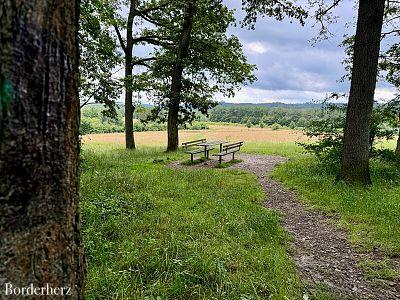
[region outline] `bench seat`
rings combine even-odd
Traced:
[[[234,156],[236,152],[240,151],[241,146],[243,146],[243,142],[235,142],[237,143],[232,143],[224,145],[221,152],[219,153],[213,154],[213,156],[218,156],[219,158],[219,164],[223,163],[222,162],[222,157],[228,155],[228,154],[232,154],[232,160],[234,160]]]
[[[193,164],[194,155],[197,154],[204,153],[204,148],[197,148],[199,149],[188,150],[184,152],[187,153],[191,155],[191,161]],[[210,157],[209,156],[209,151],[214,149],[214,147],[210,147],[206,148],[206,158]]]

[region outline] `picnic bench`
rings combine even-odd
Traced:
[[[196,146],[202,143],[206,142],[206,139],[201,139],[197,140],[185,142],[182,143],[182,148],[183,146],[186,150],[187,149],[189,148],[187,147]]]
[[[204,150],[201,148],[199,148],[185,151],[185,153],[187,153],[191,155],[191,162],[193,163],[195,154],[205,153],[205,158],[208,158],[209,156],[209,151],[214,149],[213,147],[209,146],[208,146],[204,148]],[[199,146],[205,143],[206,141],[206,139],[200,139],[198,140],[190,141],[182,143],[182,146],[186,149],[193,146]]]
[[[236,152],[240,151],[240,149],[243,145],[243,141],[238,142],[232,143],[231,143],[223,145],[221,150],[220,153],[213,154],[213,156],[218,156],[219,158],[219,164],[223,163],[222,162],[222,157],[228,155],[228,154],[232,154],[232,160],[234,160],[234,156]]]

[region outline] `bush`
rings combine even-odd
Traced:
[[[279,124],[277,123],[273,123],[275,124],[272,124],[271,128],[273,129],[271,130],[278,130],[282,128],[283,127]]]
[[[327,104],[321,111],[318,117],[309,122],[303,131],[309,138],[317,138],[317,141],[313,143],[298,143],[308,152],[313,154],[322,161],[329,164],[339,164],[343,147],[343,140],[346,117],[347,105],[341,105]],[[388,152],[394,152],[390,150],[381,151],[374,148],[376,140],[384,138],[389,139],[393,138],[396,129],[393,125],[393,116],[387,112],[384,108],[378,106],[374,108],[371,119],[370,134],[370,155],[376,157],[387,159],[389,156]]]

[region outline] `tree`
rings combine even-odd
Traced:
[[[166,26],[159,28],[157,35],[169,40],[169,44],[155,49],[153,55],[155,59],[147,76],[147,85],[150,84],[150,97],[156,105],[149,119],[163,122],[168,119],[168,151],[175,151],[178,147],[178,126],[192,122],[196,117],[198,113],[207,114],[209,109],[218,104],[212,99],[214,94],[219,92],[227,96],[233,96],[235,91],[243,85],[256,80],[252,73],[255,67],[247,63],[246,58],[243,53],[241,44],[237,38],[226,34],[227,29],[235,20],[232,12],[227,9],[220,0],[187,0],[183,9],[180,1],[171,2],[176,4],[171,6],[163,21]]]
[[[373,1],[361,0],[359,2],[357,26],[354,45],[354,50],[351,83],[345,126],[341,170],[337,178],[352,183],[371,184],[369,168],[369,146],[370,118],[372,113],[377,76],[379,54],[380,50],[380,41],[382,30],[384,14],[385,0],[375,0]]]
[[[103,22],[103,26],[107,26],[112,27],[123,53],[124,59],[124,76],[125,98],[125,121],[126,143],[126,148],[131,149],[135,149],[135,144],[133,132],[133,115],[135,108],[133,104],[134,78],[133,70],[135,66],[148,66],[147,63],[153,59],[150,57],[142,58],[134,57],[133,52],[134,46],[145,43],[157,45],[163,45],[165,42],[151,32],[154,31],[148,27],[138,28],[144,21],[157,27],[164,25],[158,19],[155,14],[168,6],[168,1],[158,0],[149,0],[145,1],[131,0],[127,1],[111,0],[91,0],[99,2],[97,6]],[[128,12],[126,17],[124,14],[127,8]],[[122,36],[125,31],[125,38]]]
[[[52,287],[71,287],[72,299],[82,299],[84,264],[79,211],[79,144],[78,51],[78,29],[79,1],[49,0],[24,0],[18,1],[4,0],[1,5],[0,29],[0,173],[0,271],[2,283],[11,282],[14,286],[23,287],[32,284],[40,288],[48,284]]]
[[[400,89],[400,43],[395,43],[387,50],[383,56],[382,63],[381,61],[380,67],[382,70],[387,71],[386,78],[387,81],[395,86],[397,90],[398,94],[395,99],[391,100],[388,104],[388,109],[397,116],[399,130],[396,149],[395,152],[396,156],[400,158],[400,93],[399,95]],[[400,14],[397,14],[397,18],[400,18]]]
[[[119,51],[117,41],[108,27],[104,25],[103,16],[98,13],[101,2],[92,0],[84,0],[81,2],[80,25],[80,31],[79,35],[81,59],[80,62],[80,73],[81,77],[80,90],[81,108],[93,101],[97,103],[103,104],[105,109],[101,112],[106,116],[114,118],[117,116],[116,107],[116,102],[120,97],[122,86],[120,80],[115,77],[115,73],[120,69],[114,70],[123,63],[122,55]]]
[[[178,120],[180,100],[183,86],[182,81],[182,77],[184,69],[184,60],[186,60],[188,56],[191,36],[194,20],[197,8],[197,0],[186,0],[186,7],[183,20],[182,30],[178,46],[178,49],[173,67],[171,84],[170,99],[168,107],[168,140],[167,151],[173,151],[177,150],[179,146],[178,129]]]
[[[369,169],[369,146],[370,118],[373,106],[376,83],[380,45],[385,9],[385,0],[359,0],[357,27],[355,39],[350,92],[347,113],[342,158],[342,166],[338,179],[343,180],[348,183],[371,184]],[[298,19],[302,22],[302,9],[295,6],[294,1],[254,0],[243,0],[248,13],[247,19],[250,23],[255,21],[258,12],[281,20],[285,15]],[[325,37],[330,34],[325,24],[336,21],[330,12],[340,4],[342,0],[334,0],[327,5],[327,1],[312,1],[311,4],[317,6],[314,17],[321,25],[320,36]],[[397,5],[398,1],[389,1],[388,5]]]

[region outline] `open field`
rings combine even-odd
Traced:
[[[246,142],[253,142],[257,143],[266,141],[273,142],[289,142],[304,141],[308,138],[304,136],[301,131],[283,129],[281,130],[273,130],[269,128],[248,128],[243,126],[223,125],[210,125],[210,130],[180,130],[180,141],[193,140],[201,138],[206,138],[210,140],[222,140],[233,141],[242,140]],[[139,132],[135,133],[135,140],[138,147],[147,146],[153,146],[166,145],[167,141],[167,131],[153,131],[151,132]],[[94,134],[84,136],[84,143],[124,143],[125,141],[124,133],[113,133],[111,134]]]

